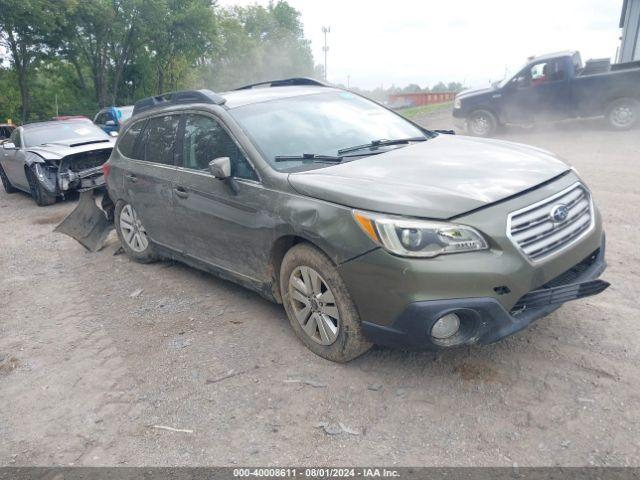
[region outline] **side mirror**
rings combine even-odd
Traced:
[[[231,162],[229,157],[219,157],[209,162],[209,170],[212,175],[217,178],[222,180],[231,177]]]
[[[110,131],[108,135],[111,137],[118,137],[119,133],[116,131]]]
[[[15,144],[11,142],[7,141],[8,142],[3,143],[3,148],[6,150],[15,150],[16,148]]]
[[[111,127],[116,126],[116,122],[113,120],[108,120],[105,122],[105,126],[107,126]]]

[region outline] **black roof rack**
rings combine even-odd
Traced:
[[[170,105],[186,104],[191,103],[205,103],[219,105],[223,105],[227,100],[213,91],[205,89],[200,90],[194,90],[171,92],[152,97],[148,97],[138,101],[134,105],[133,116],[145,111]]]
[[[268,81],[251,84],[240,87],[234,90],[242,90],[251,89],[255,87],[269,87],[292,86],[321,86],[325,87],[328,86],[324,83],[314,79],[305,77],[294,77],[285,79]]]

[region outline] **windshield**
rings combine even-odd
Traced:
[[[123,123],[131,117],[133,112],[133,106],[127,106],[123,107],[118,107],[117,109],[119,112],[119,119],[121,123]]]
[[[243,106],[230,110],[231,114],[254,142],[265,158],[275,169],[285,170],[300,166],[301,160],[281,161],[275,163],[275,157],[300,155],[304,153],[311,153],[319,155],[338,155],[339,150],[369,143],[376,140],[393,140],[426,136],[421,130],[401,117],[368,100],[348,92],[332,92],[323,93],[276,100]],[[402,148],[396,145],[381,148]]]
[[[518,68],[506,67],[505,69],[504,78],[500,81],[495,83],[499,88],[503,88],[505,86],[513,79],[515,75],[523,70],[528,64],[518,64]]]
[[[79,142],[93,140],[108,140],[109,136],[102,130],[89,122],[84,121],[80,122],[71,122],[49,123],[38,126],[31,127],[24,130],[24,142],[27,147],[31,147],[48,143],[62,142],[66,143],[72,140],[78,140]]]

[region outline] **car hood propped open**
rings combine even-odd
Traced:
[[[288,179],[293,188],[301,194],[354,208],[408,216],[438,219],[447,219],[493,203],[541,184],[570,169],[567,165],[549,152],[536,148],[510,142],[449,135],[440,135],[431,140],[326,168],[291,174]]]

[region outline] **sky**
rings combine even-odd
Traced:
[[[329,26],[328,78],[330,82],[370,89],[380,86],[404,86],[412,82],[422,86],[432,86],[439,81],[457,81],[469,86],[480,86],[504,77],[506,71],[514,74],[529,56],[565,50],[581,50],[583,60],[591,58],[615,58],[621,32],[618,26],[623,0],[397,0],[393,1],[359,0],[287,0],[291,5],[301,12],[306,38],[311,39],[315,63],[324,63],[322,26]],[[267,5],[269,0],[217,0],[220,6],[258,4]]]

